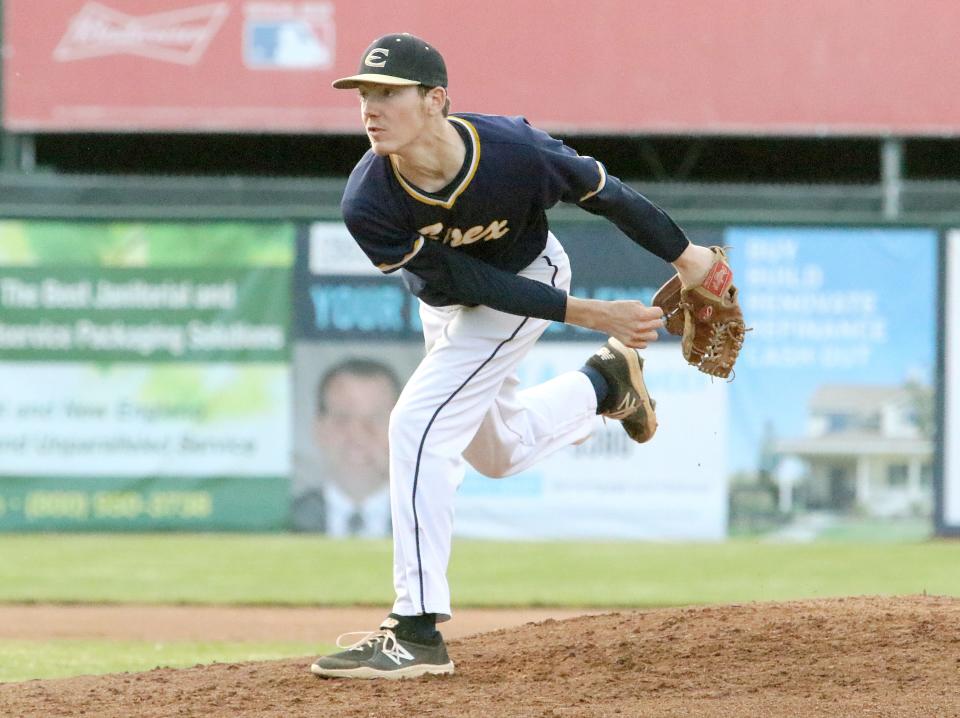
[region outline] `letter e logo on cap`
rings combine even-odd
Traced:
[[[389,49],[381,48],[375,48],[368,53],[364,61],[364,65],[371,67],[384,67],[386,62],[386,58],[389,53]]]

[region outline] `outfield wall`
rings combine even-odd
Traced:
[[[383,277],[372,269],[339,223],[6,221],[0,229],[0,530],[298,530],[362,536],[387,536],[386,422],[395,392],[423,356],[416,305],[395,276]],[[688,227],[695,242],[733,245],[732,260],[751,332],[734,383],[713,381],[683,364],[676,341],[665,339],[646,351],[648,385],[657,402],[661,428],[651,444],[633,445],[615,422],[598,422],[594,437],[513,478],[491,481],[469,470],[458,497],[457,530],[461,535],[497,538],[617,538],[717,540],[734,533],[777,532],[801,536],[812,516],[931,519],[933,512],[938,241],[935,229],[771,227]],[[648,300],[670,272],[606,224],[563,222],[554,226],[571,255],[577,296]],[[525,387],[580,365],[601,338],[590,332],[555,324],[522,367],[517,380]],[[942,482],[948,511],[957,485],[949,458]]]

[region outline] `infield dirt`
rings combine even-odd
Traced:
[[[325,716],[337,718],[431,716],[474,718],[647,717],[806,717],[870,716],[950,718],[960,716],[960,598],[918,596],[893,598],[864,597],[795,602],[631,611],[533,623],[448,641],[457,669],[456,675],[400,682],[353,682],[317,679],[307,671],[313,656],[272,662],[212,665],[181,670],[159,669],[144,673],[0,684],[0,716],[237,717],[287,718]]]

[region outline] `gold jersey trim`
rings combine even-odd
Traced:
[[[597,166],[599,171],[600,177],[599,183],[596,189],[585,194],[578,201],[579,204],[599,193],[604,188],[606,181],[606,174],[603,165],[597,161]]]
[[[466,175],[459,185],[455,188],[446,200],[440,200],[426,195],[405,180],[398,169],[395,157],[391,155],[390,160],[396,179],[406,192],[415,199],[425,204],[442,207],[448,209],[452,208],[457,199],[466,189],[476,174],[480,159],[480,140],[476,129],[470,122],[455,116],[448,116],[448,120],[459,124],[467,129],[472,139],[473,148],[471,165]]]
[[[394,264],[381,264],[377,265],[380,270],[385,273],[395,270],[401,267],[414,257],[422,249],[425,239],[421,236],[417,238],[411,251],[404,256],[400,261]]]

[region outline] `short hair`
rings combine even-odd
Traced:
[[[427,87],[422,85],[418,85],[418,91],[422,99],[425,98],[428,93],[436,87]],[[449,115],[450,105],[450,101],[449,96],[445,96],[445,103],[442,109],[442,113],[443,117],[447,117]],[[446,88],[442,88],[446,91]]]
[[[342,361],[329,368],[318,383],[316,398],[316,411],[317,415],[325,413],[327,409],[325,397],[329,386],[336,377],[346,374],[363,377],[385,377],[399,396],[402,385],[395,371],[387,365],[376,360],[354,357]]]

